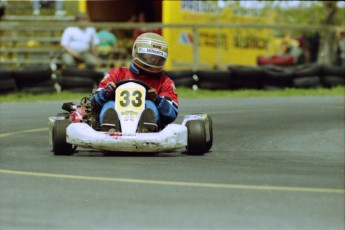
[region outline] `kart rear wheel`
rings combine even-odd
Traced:
[[[206,142],[206,134],[205,125],[204,121],[200,120],[191,120],[186,123],[186,125],[188,132],[188,139],[187,154],[194,155],[202,155],[208,151],[209,144],[211,148],[212,144]]]
[[[53,131],[53,149],[54,155],[72,155],[74,151],[72,145],[67,143],[66,140],[66,129],[71,122],[67,119],[65,120],[56,120],[54,124]]]

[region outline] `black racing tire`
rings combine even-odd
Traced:
[[[263,80],[264,72],[262,68],[261,67],[251,66],[233,65],[229,65],[228,69],[231,74],[231,79],[230,83],[231,89],[262,89],[263,87]]]
[[[200,70],[196,72],[196,75],[198,79],[198,86],[203,89],[218,90],[226,90],[230,89],[231,75],[229,71],[225,70],[226,71],[220,70]]]
[[[229,84],[225,84],[222,82],[216,82],[204,81],[200,81],[197,85],[199,86],[197,87],[201,89],[216,90],[228,90],[231,88],[227,85]]]
[[[33,94],[40,94],[51,93],[55,93],[57,92],[55,88],[52,86],[50,87],[23,87],[18,90],[19,92],[23,92]]]
[[[298,65],[293,67],[294,74],[293,87],[300,88],[310,88],[317,87],[321,86],[321,80],[322,70],[321,65],[311,63],[309,64],[304,64]]]
[[[171,71],[167,71],[166,73],[168,77],[172,79],[176,87],[192,87],[197,82],[195,78],[193,78],[194,72],[195,71],[189,70],[173,70]]]
[[[5,70],[0,69],[0,80],[6,80],[13,79],[13,75],[11,70],[3,69]]]
[[[322,68],[322,72],[323,76],[335,76],[344,77],[345,75],[345,69],[339,66],[324,65],[320,68]]]
[[[265,89],[276,88],[289,88],[293,87],[294,72],[293,71],[290,67],[284,67],[268,65],[269,66],[263,66],[262,68],[264,72],[263,83]]]
[[[20,69],[16,70],[13,71],[13,77],[16,81],[17,83],[21,83],[25,84],[25,82],[38,82],[46,80],[51,79],[52,74],[52,70],[49,65],[47,66],[29,66],[21,67]]]
[[[345,85],[345,69],[339,66],[323,65],[322,66],[322,79],[321,77],[322,85],[325,87],[330,88],[328,87],[333,87],[341,85]]]
[[[95,70],[87,69],[68,68],[64,68],[61,72],[61,76],[76,77],[83,78],[83,79],[87,78],[92,79],[95,83],[99,83],[102,79],[104,77],[104,73]]]
[[[61,70],[61,75],[64,76],[72,76],[88,78],[94,78],[96,76],[103,76],[103,73],[93,70],[89,69],[85,69],[71,68],[65,68]]]
[[[53,88],[55,83],[55,80],[53,79],[47,79],[45,80],[40,81],[26,82],[17,82],[17,86],[19,90],[22,88],[41,87],[43,88],[45,87],[49,88]]]
[[[56,120],[54,124],[53,131],[53,138],[52,136],[53,142],[53,149],[54,155],[72,155],[74,152],[72,145],[66,142],[66,131],[67,127],[71,124],[71,121],[67,119],[63,120]]]
[[[293,72],[294,70],[295,77],[302,77],[317,76],[321,76],[322,72],[322,66],[318,64],[310,63],[306,64],[302,64],[292,67]]]
[[[64,92],[69,92],[74,93],[72,92],[85,93],[90,93],[91,90],[92,92],[93,88],[87,87],[82,87],[68,88],[62,87],[61,91],[62,90]]]
[[[14,79],[5,79],[4,81],[1,77],[0,82],[0,94],[7,93],[15,92],[16,90],[16,83]]]
[[[57,80],[59,84],[60,84],[62,88],[77,88],[75,87],[82,88],[89,88],[94,86],[94,83],[92,79],[80,77],[70,76],[59,76]]]
[[[209,126],[210,136],[210,140],[206,142],[206,152],[207,152],[212,148],[213,144],[213,122],[212,118],[208,115]]]
[[[207,151],[208,146],[206,140],[206,133],[204,121],[200,120],[191,120],[186,123],[186,125],[188,132],[187,155],[201,155],[205,154],[208,150]]]
[[[296,88],[313,88],[321,86],[321,81],[319,76],[306,76],[304,77],[295,77],[293,81],[293,86]]]
[[[322,85],[325,87],[329,88],[339,86],[344,86],[345,84],[345,75],[343,76],[330,76],[326,75],[328,76],[323,76],[322,79]]]

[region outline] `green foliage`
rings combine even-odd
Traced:
[[[295,1],[295,5],[291,6],[291,1],[286,0],[264,1],[259,0],[257,1],[250,1],[253,3],[249,4],[247,1],[246,8],[258,10],[264,15],[271,14],[273,13],[275,16],[275,23],[279,24],[296,25],[321,25],[325,22],[328,17],[332,17],[332,24],[340,26],[340,25],[344,25],[345,9],[337,6],[337,1]],[[224,7],[228,7],[234,10],[238,10],[243,8],[240,3],[245,1],[224,1]],[[335,13],[332,16],[332,10],[335,9]],[[260,4],[260,8],[256,7]]]
[[[344,24],[344,9],[337,7],[337,1],[299,1],[295,7],[283,7],[283,5],[290,1],[275,1],[276,4],[268,3],[266,9],[272,10],[276,11],[276,22],[281,24],[312,25],[321,25],[325,22],[328,17],[334,17],[332,24],[340,26],[340,25]],[[335,14],[331,16],[333,8],[335,10]]]

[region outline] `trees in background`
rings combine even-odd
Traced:
[[[318,57],[313,57],[311,53],[311,58],[317,59],[317,62],[327,64],[334,64],[336,60],[337,36],[340,32],[341,28],[345,28],[345,3],[342,1],[289,1],[285,0],[265,1],[221,1],[222,7],[229,7],[233,9],[246,8],[255,9],[259,11],[263,14],[274,14],[274,22],[279,25],[300,26],[295,29],[281,27],[280,29],[276,29],[276,34],[288,34],[294,37],[305,37],[309,38],[311,48],[318,51]],[[315,26],[319,26],[321,27],[315,30]],[[306,26],[301,28],[304,24]]]
[[[345,26],[345,11],[344,7],[340,8],[338,3],[339,1],[299,1],[295,7],[282,7],[283,3],[288,1],[274,1],[278,3],[274,8],[277,12],[277,17],[276,19],[277,23],[293,25],[322,26],[324,28],[315,30],[307,27],[303,29],[303,34],[307,36],[311,34],[318,35],[320,39],[318,50],[319,50],[317,60],[319,63],[330,64],[335,64],[336,60],[337,40],[336,32],[337,33],[341,32],[333,29],[337,26],[340,28]],[[301,31],[292,31],[295,33],[301,33]]]

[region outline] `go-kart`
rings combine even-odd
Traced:
[[[76,105],[71,102],[63,103],[62,107],[66,112],[60,113],[48,119],[49,131],[49,142],[52,146],[55,155],[70,155],[74,154],[77,147],[81,147],[110,152],[145,153],[151,153],[172,152],[182,148],[186,149],[185,153],[192,155],[202,155],[206,153],[211,149],[213,142],[212,120],[210,116],[206,114],[197,114],[185,115],[181,124],[169,124],[156,132],[140,133],[137,130],[140,117],[144,109],[147,91],[151,88],[145,83],[137,80],[129,79],[117,83],[115,95],[115,110],[120,121],[121,132],[108,132],[102,131],[98,115],[92,105],[90,98],[85,97],[81,100],[80,105]]]

